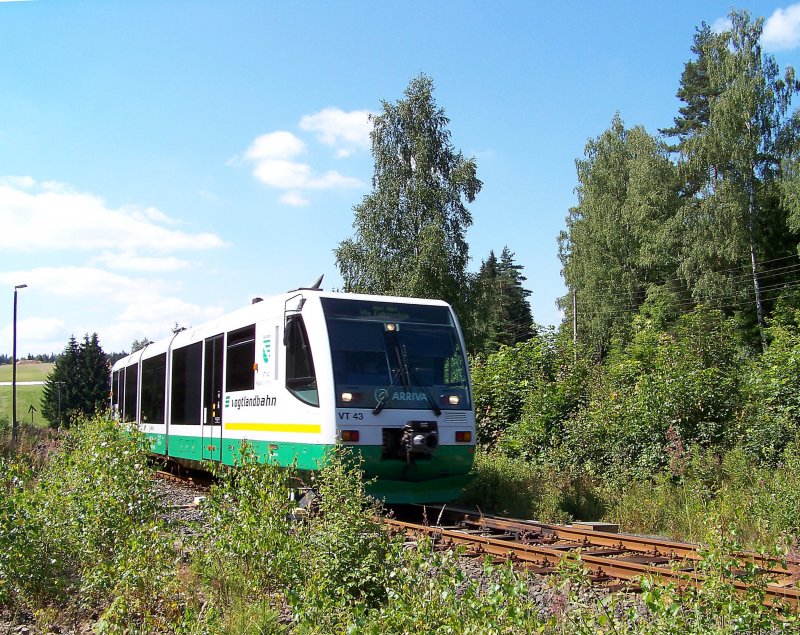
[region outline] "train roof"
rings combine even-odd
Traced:
[[[315,302],[322,298],[340,298],[355,300],[436,306],[450,306],[443,300],[369,294],[362,294],[328,291],[312,288],[299,288],[280,294],[263,298],[254,298],[252,303],[195,326],[179,330],[168,336],[150,344],[117,361],[113,366],[113,371],[163,353],[170,349],[184,346],[201,341],[210,335],[230,330],[248,323],[252,323],[293,308],[288,304],[295,298]]]

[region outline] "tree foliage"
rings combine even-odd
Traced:
[[[371,117],[374,128],[371,135],[374,160],[373,191],[354,207],[354,237],[343,241],[334,251],[346,291],[444,299],[460,310],[465,307],[468,284],[467,264],[469,259],[466,232],[473,220],[465,204],[473,202],[481,187],[474,158],[467,159],[452,145],[448,118],[433,97],[434,86],[430,78],[422,74],[412,80],[405,91],[405,97],[394,103],[382,101],[382,112]]]
[[[499,261],[492,250],[487,259],[483,261],[476,277],[471,296],[471,302],[473,309],[473,349],[487,353],[496,350],[503,345],[509,346],[529,339],[534,333],[534,325],[528,298],[532,292],[522,286],[526,278],[522,273],[522,266],[514,262],[514,254],[507,246],[503,249]]]
[[[79,345],[73,335],[61,355],[57,359],[44,387],[41,405],[42,414],[53,427],[68,428],[76,415],[91,416],[108,405],[110,385],[108,360],[100,345],[97,333],[93,333],[90,337],[87,333]]]
[[[787,227],[787,211],[780,203],[781,167],[787,156],[786,138],[792,136],[793,119],[788,114],[789,105],[798,88],[793,69],[789,67],[782,75],[774,58],[763,53],[760,44],[763,19],[752,21],[748,13],[733,11],[730,15],[732,25],[729,31],[714,35],[706,28],[697,34],[693,49],[698,59],[686,65],[680,97],[687,102],[678,148],[687,194],[673,225],[680,248],[678,274],[690,286],[695,300],[746,312],[763,328],[774,294],[769,293],[781,279],[764,279],[762,262],[769,262],[793,253],[798,237]]]
[[[705,23],[695,34],[691,50],[695,57],[685,64],[678,96],[683,103],[672,127],[661,131],[678,142],[671,147],[647,134],[641,126],[627,130],[617,114],[608,130],[587,144],[584,158],[578,161],[578,203],[570,212],[559,242],[564,277],[571,294],[560,301],[569,324],[575,295],[579,338],[603,354],[614,336],[630,337],[629,321],[650,294],[665,292],[683,313],[700,303],[722,310],[740,323],[736,333],[743,341],[766,343],[763,329],[783,286],[794,282],[799,269],[782,262],[795,253],[800,239],[798,169],[800,120],[789,108],[799,86],[791,66],[781,73],[775,60],[761,50],[762,19],[752,20],[747,12],[731,12],[731,30],[715,34]]]
[[[666,225],[677,209],[677,174],[664,145],[640,127],[626,129],[620,117],[616,114],[609,129],[586,145],[585,158],[576,162],[579,184],[577,188],[578,204],[569,211],[567,228],[559,237],[559,252],[567,287],[576,294],[580,340],[601,351],[606,349],[613,335],[642,304],[649,286],[663,284],[668,279],[673,256]],[[572,299],[567,297],[561,301],[569,321],[572,317]]]

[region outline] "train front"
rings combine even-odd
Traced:
[[[359,449],[366,477],[376,481],[368,489],[373,496],[395,503],[447,502],[457,497],[466,483],[474,456],[475,421],[463,338],[451,308],[443,302],[419,300],[406,302],[393,298],[352,299],[339,296],[321,298],[330,343],[335,395],[336,438],[338,443]]]

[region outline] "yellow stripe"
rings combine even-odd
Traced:
[[[307,434],[319,434],[321,431],[321,424],[292,423],[225,423],[225,430],[268,432],[300,433]]]

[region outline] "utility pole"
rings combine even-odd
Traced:
[[[17,300],[18,290],[28,287],[25,283],[14,287],[13,316],[13,341],[12,364],[12,443],[16,444],[18,440],[18,424],[17,415],[16,392],[16,371],[17,349]]]

